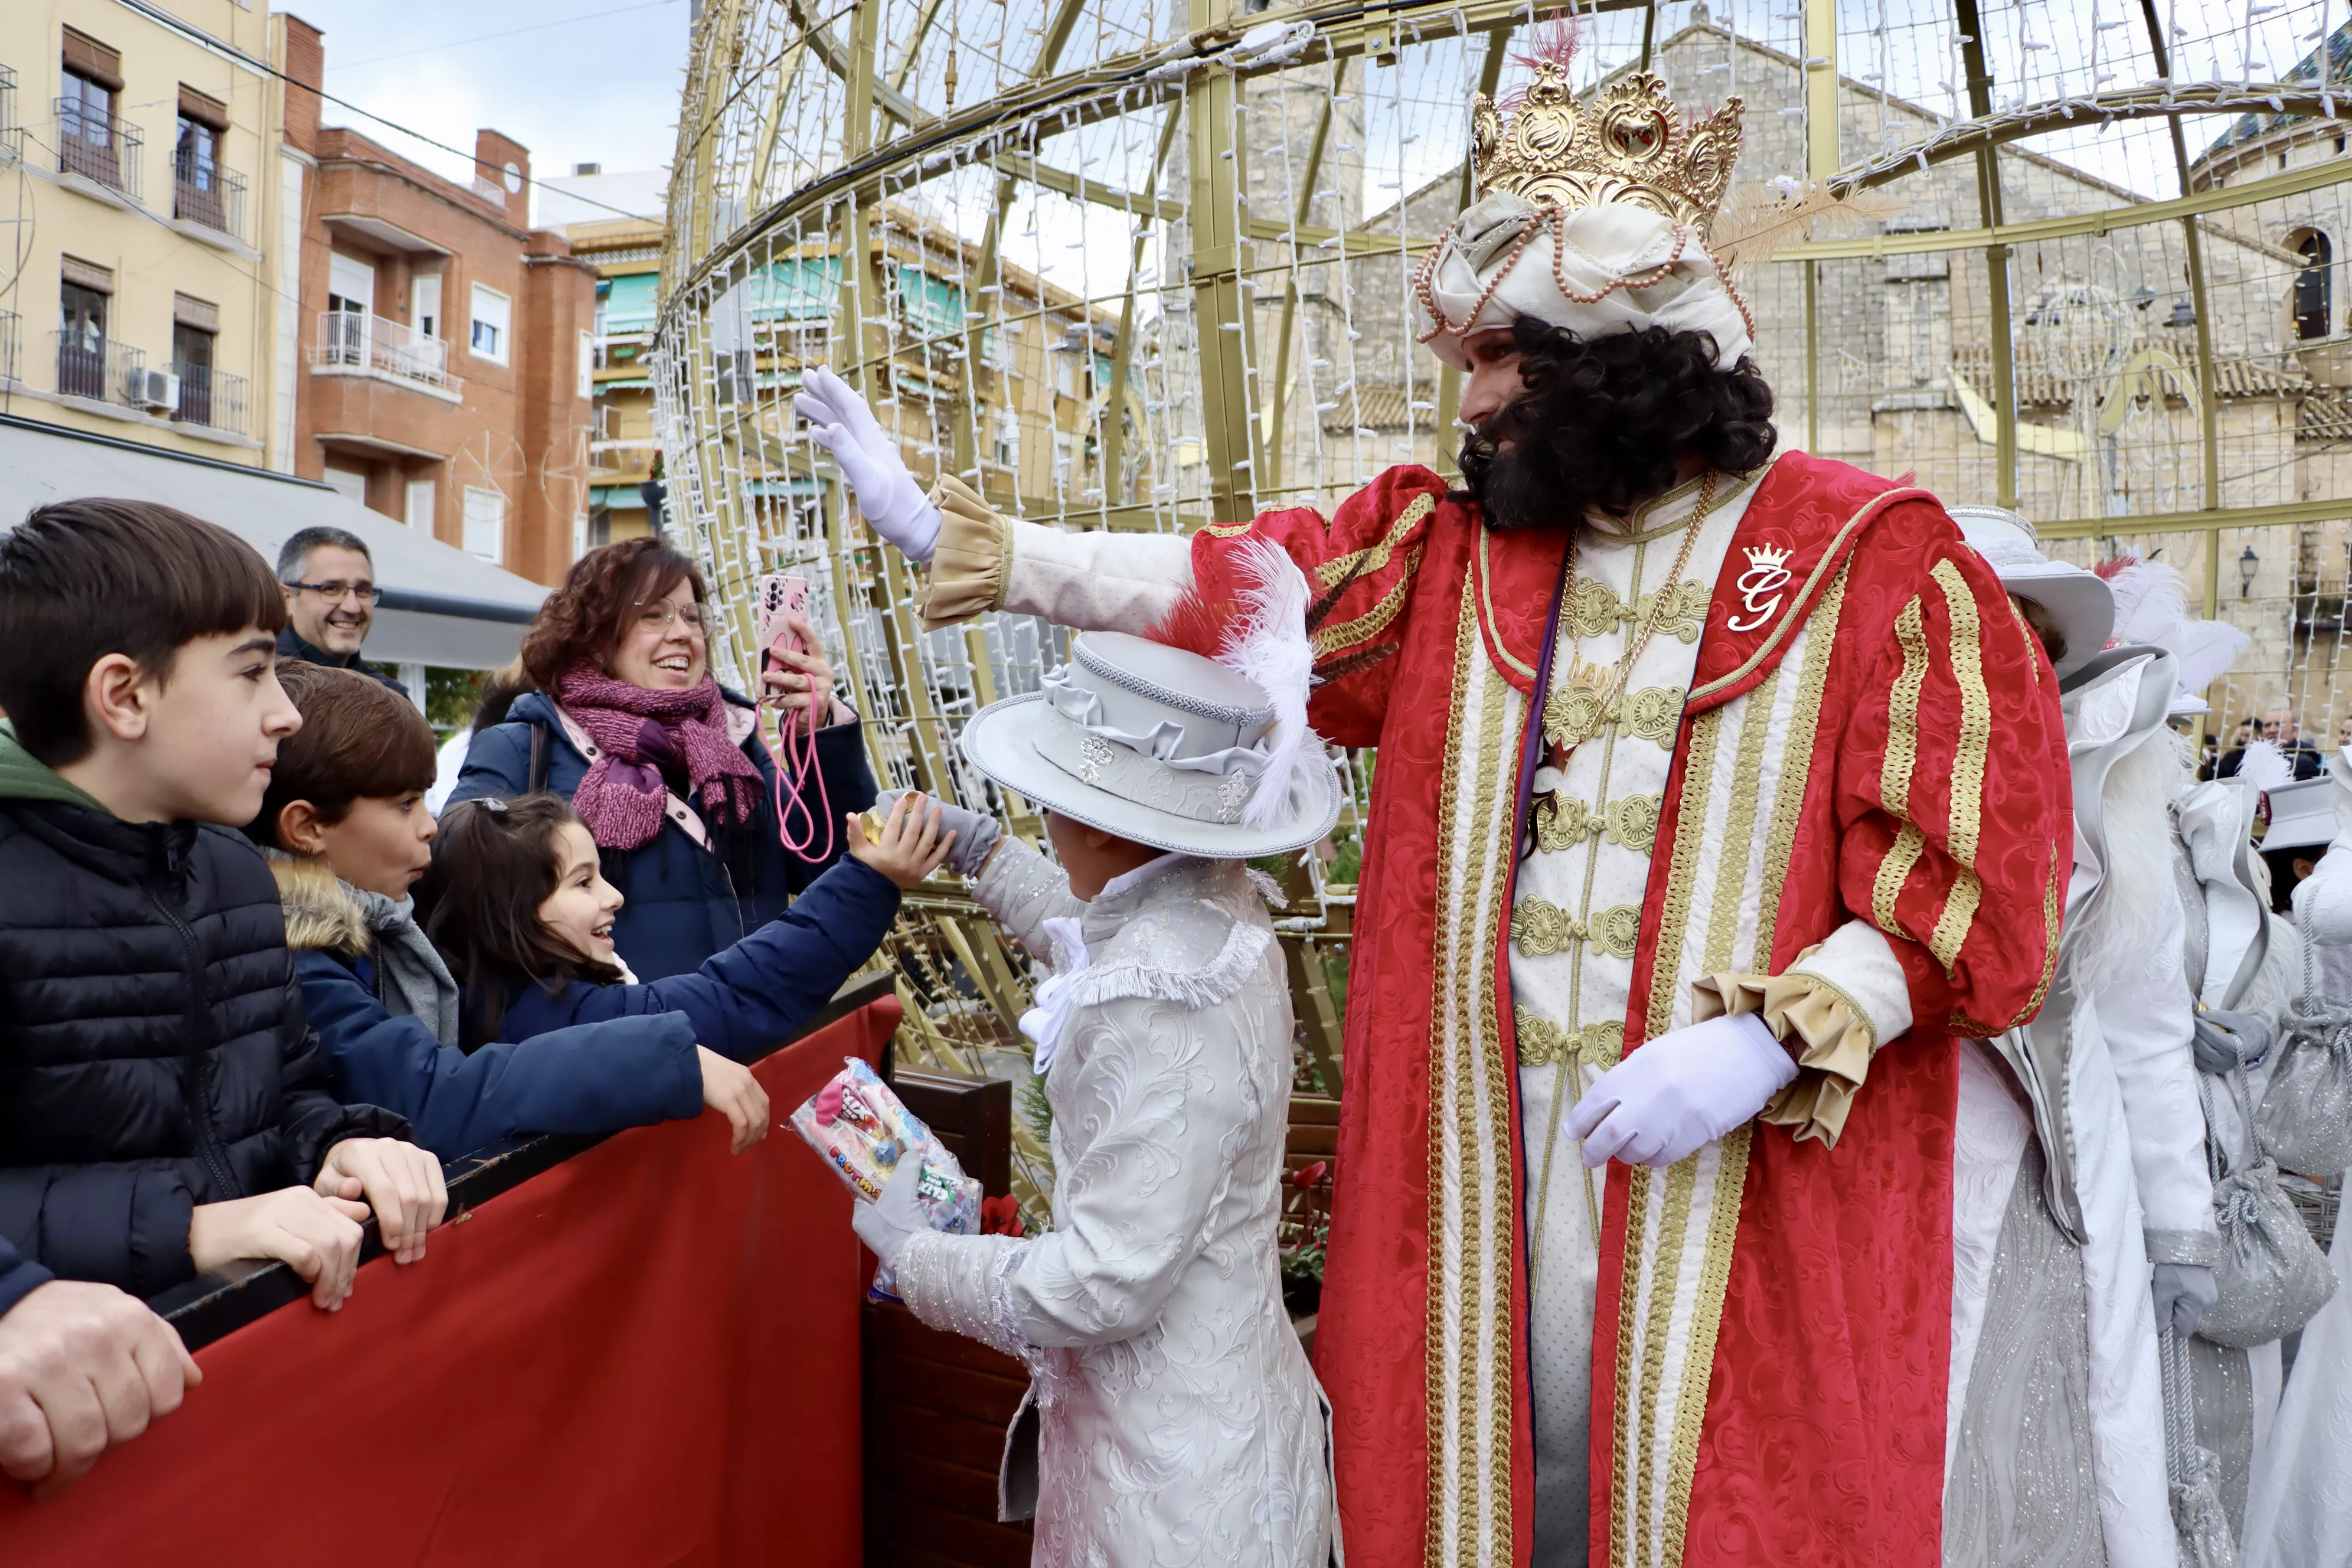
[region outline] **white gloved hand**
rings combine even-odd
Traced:
[[[2168,1328],[2178,1336],[2191,1335],[2218,1300],[2218,1279],[2210,1266],[2159,1262],[2154,1266],[2152,1284],[2155,1320],[2159,1331]]]
[[[1758,1014],[1715,1018],[1670,1032],[1643,1045],[1601,1076],[1577,1103],[1567,1123],[1570,1133],[1582,1141],[1582,1161],[1595,1169],[1612,1157],[1632,1164],[1671,1165],[1756,1116],[1798,1072],[1793,1059]]]
[[[885,1268],[893,1268],[909,1237],[928,1227],[918,1202],[918,1185],[923,1150],[915,1147],[902,1154],[893,1173],[877,1200],[856,1202],[851,1217],[854,1231]]]
[[[855,495],[861,512],[875,531],[912,560],[928,564],[934,552],[941,514],[903,464],[897,437],[883,429],[863,398],[826,367],[809,368],[794,402],[795,413],[811,423],[811,438],[830,453]]]

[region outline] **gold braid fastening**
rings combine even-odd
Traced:
[[[1580,920],[1559,906],[1539,899],[1525,899],[1517,903],[1511,920],[1513,942],[1525,956],[1548,956],[1562,951],[1574,942],[1588,942],[1607,955],[1622,960],[1633,958],[1638,944],[1642,911],[1639,905],[1615,905],[1599,911],[1589,920]]]

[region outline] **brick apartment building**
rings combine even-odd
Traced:
[[[293,402],[293,470],[329,482],[373,510],[524,576],[556,583],[586,542],[596,273],[559,234],[530,227],[530,153],[495,130],[477,132],[475,180],[468,185],[442,177],[347,128],[320,128],[316,96],[295,89],[286,94],[284,145],[314,163],[301,210],[299,330],[302,364]],[[299,83],[319,84],[324,70],[320,31],[290,16],[283,17],[285,71]]]

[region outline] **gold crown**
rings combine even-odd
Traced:
[[[1740,142],[1741,100],[1734,97],[1714,114],[1685,125],[1659,76],[1635,71],[1587,104],[1579,106],[1555,61],[1536,61],[1536,78],[1507,127],[1488,94],[1477,94],[1472,108],[1472,140],[1481,196],[1500,191],[1570,209],[1613,202],[1648,208],[1706,235],[1727,190]]]

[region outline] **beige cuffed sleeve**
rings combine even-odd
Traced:
[[[1799,1074],[1759,1114],[1763,1121],[1792,1128],[1799,1142],[1811,1137],[1833,1148],[1877,1047],[1908,1029],[1912,1021],[1906,983],[1898,959],[1874,927],[1854,921],[1801,953],[1780,976],[1725,973],[1704,976],[1694,983],[1694,1022],[1719,1016],[1758,1013],[1783,1043],[1794,1041]]]
[[[924,584],[915,602],[923,630],[935,630],[1002,606],[1013,547],[1009,525],[973,490],[953,476],[942,476],[930,495],[941,516],[940,526]]]

